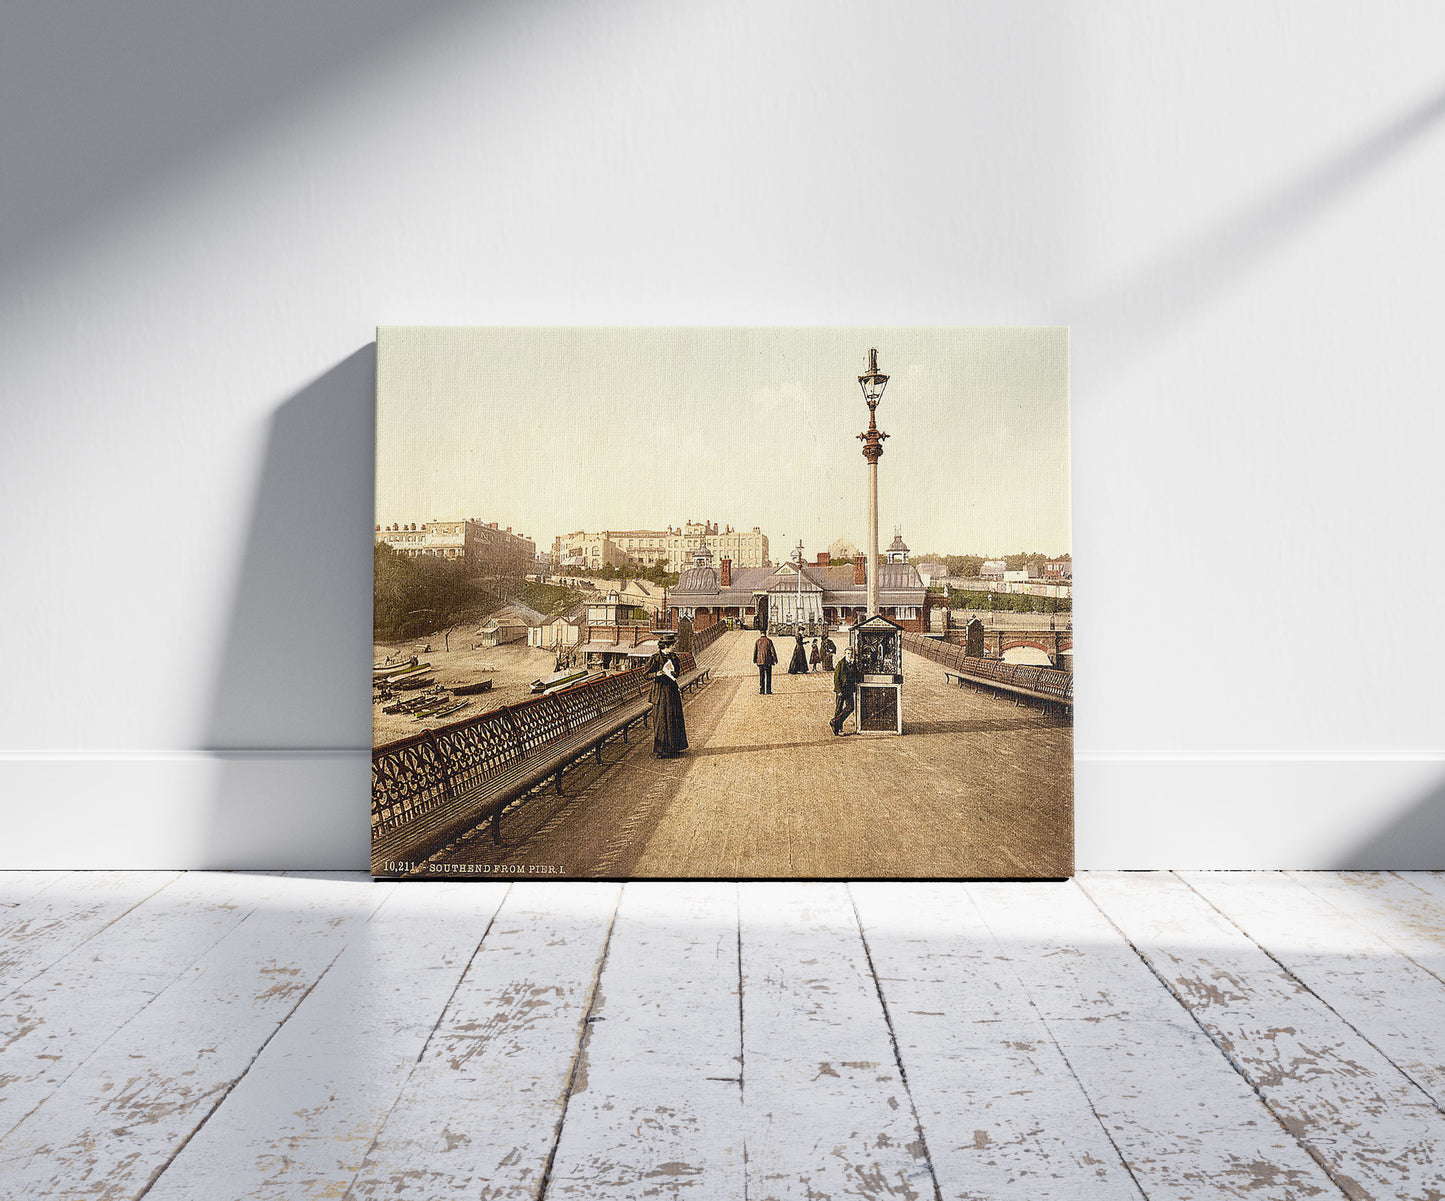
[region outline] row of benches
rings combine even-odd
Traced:
[[[961,687],[965,683],[1008,694],[1018,698],[1030,698],[1071,712],[1073,707],[1073,673],[1039,665],[1012,664],[999,660],[967,655],[964,647],[906,632],[903,643],[909,649],[944,666],[945,680],[956,679]]]
[[[490,819],[493,842],[501,842],[501,817],[509,805],[551,779],[559,792],[563,770],[591,752],[601,762],[604,743],[620,733],[625,741],[633,724],[646,723],[650,709],[650,682],[642,665],[633,670],[585,682],[564,690],[507,706],[373,749],[372,770],[372,870],[377,876],[402,873],[452,840]],[[698,667],[692,654],[681,654],[680,688],[685,692],[707,681],[710,669]]]

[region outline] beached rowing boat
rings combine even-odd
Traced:
[[[580,682],[588,677],[589,671],[585,668],[570,668],[555,672],[549,676],[533,681],[529,690],[534,694],[539,694]]]
[[[427,711],[417,714],[413,720],[418,722],[428,720],[435,720],[459,711],[469,705],[470,701],[461,701],[442,708]]]
[[[451,696],[439,685],[434,685],[431,689],[393,702],[384,706],[383,712],[389,714],[413,714],[421,710],[438,707],[450,702]]]
[[[451,691],[456,695],[474,695],[486,692],[491,690],[493,681],[489,678],[472,684],[451,686]]]
[[[431,664],[427,662],[414,665],[407,665],[396,668],[391,672],[378,678],[374,678],[374,683],[393,683],[397,680],[431,670]]]

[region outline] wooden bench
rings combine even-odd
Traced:
[[[394,874],[490,819],[493,843],[501,843],[501,819],[508,806],[551,779],[559,793],[565,768],[591,752],[601,763],[603,745],[618,734],[627,742],[631,727],[640,721],[646,726],[651,709],[650,682],[642,667],[584,683],[423,733],[374,749],[372,779],[372,873]],[[679,689],[685,693],[708,681],[711,669],[697,666],[691,654],[680,655]]]
[[[905,646],[924,657],[941,664],[946,684],[956,681],[961,688],[967,684],[1012,696],[1016,702],[1025,698],[1041,702],[1046,710],[1051,706],[1058,706],[1062,712],[1073,712],[1073,673],[1040,665],[1012,664],[999,660],[967,655],[962,646],[909,633],[904,636]]]
[[[960,687],[967,685],[1013,696],[1016,703],[1025,698],[1040,702],[1047,708],[1056,705],[1063,711],[1071,711],[1073,707],[1073,673],[1039,665],[1012,664],[997,660],[961,657],[953,668],[944,668],[945,683],[956,679]]]

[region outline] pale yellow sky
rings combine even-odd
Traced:
[[[802,538],[809,557],[839,537],[866,544],[867,469],[857,436],[869,416],[857,381],[872,346],[890,380],[878,410],[878,426],[889,434],[880,466],[880,538],[885,547],[897,524],[913,551],[1000,554],[1027,549],[1059,554],[1070,550],[1067,329],[1057,328],[634,328],[384,327],[378,331],[377,523],[466,516],[498,521],[550,549],[554,536],[578,530],[658,528],[704,519],[766,533],[775,562]]]

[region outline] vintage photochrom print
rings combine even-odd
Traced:
[[[1073,665],[1067,330],[1059,328],[385,328],[378,331],[371,862],[376,876],[400,878],[1057,878],[1073,872]]]

